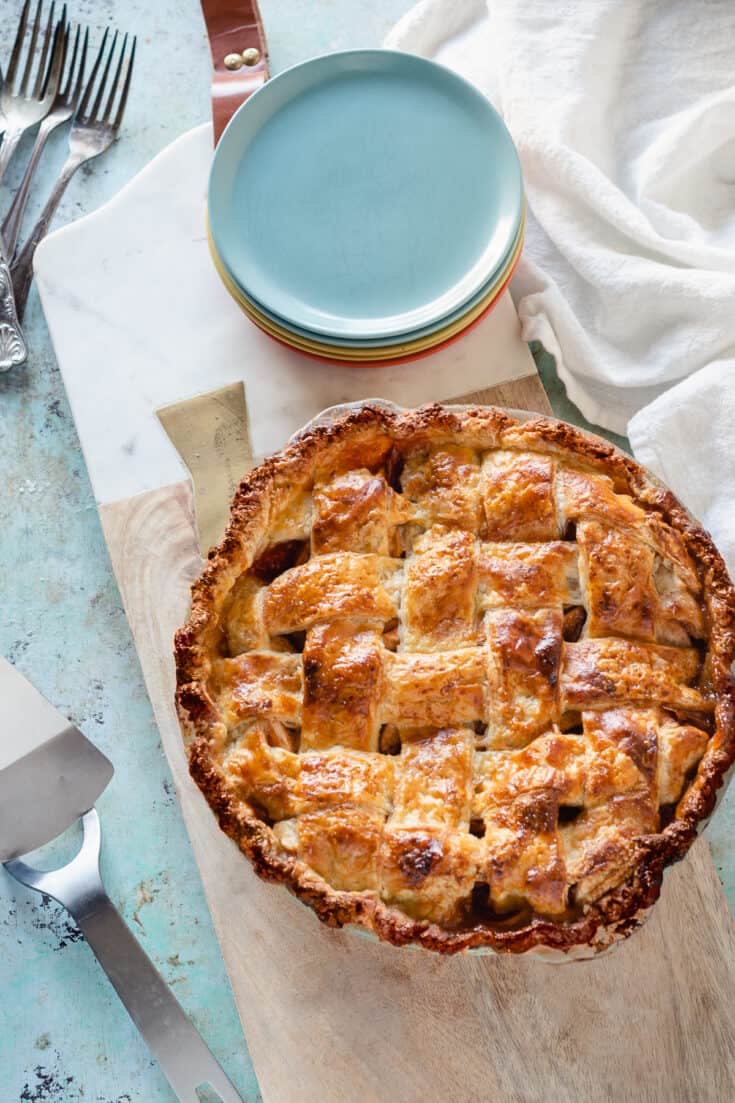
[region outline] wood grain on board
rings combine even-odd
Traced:
[[[662,898],[643,929],[600,959],[557,966],[531,959],[464,956],[444,959],[421,950],[399,949],[325,927],[282,887],[263,884],[234,845],[224,836],[188,773],[174,706],[173,632],[188,616],[188,587],[200,569],[191,485],[184,481],[99,508],[105,535],[199,868],[265,1103],[473,1103],[486,1100],[501,1103],[720,1103],[735,1098],[735,928],[705,841],[699,840],[685,861],[667,873]],[[519,380],[486,401],[549,411]]]
[[[526,410],[543,414],[553,415],[553,411],[538,374],[534,374],[518,379],[502,383],[448,400],[448,404],[489,405],[496,405],[518,410]]]

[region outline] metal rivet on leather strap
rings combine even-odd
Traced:
[[[242,51],[242,60],[245,65],[252,66],[256,64],[260,61],[261,57],[260,51],[256,47],[251,47]]]
[[[236,70],[242,67],[244,63],[241,53],[229,53],[224,58],[224,65],[229,70]]]

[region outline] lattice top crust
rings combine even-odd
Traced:
[[[313,430],[246,478],[235,499],[229,531],[194,590],[192,619],[177,635],[178,703],[193,774],[221,819],[263,875],[283,880],[331,923],[357,922],[396,942],[414,940],[445,951],[483,945],[520,951],[535,945],[600,947],[628,932],[658,895],[663,866],[686,851],[735,753],[732,698],[733,591],[719,555],[671,494],[652,483],[639,466],[604,442],[546,418],[519,424],[501,411],[431,407],[404,415],[367,407],[330,426]]]

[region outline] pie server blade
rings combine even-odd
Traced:
[[[99,872],[101,825],[93,805],[114,774],[112,763],[66,719],[9,663],[0,656],[0,862],[16,880],[57,900],[70,912],[160,1066],[181,1103],[242,1103],[241,1097],[106,894]],[[40,872],[19,857],[55,839],[81,817],[84,837],[78,854],[61,869]]]
[[[0,862],[5,862],[42,846],[67,830],[81,815],[92,807],[113,776],[113,765],[88,739],[59,712],[5,659],[0,659]]]

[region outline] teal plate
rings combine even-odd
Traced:
[[[291,68],[267,83],[237,111],[220,140],[210,174],[208,209],[212,237],[220,259],[247,295],[288,324],[322,336],[353,339],[391,339],[430,325],[463,307],[487,282],[502,263],[518,231],[524,206],[520,164],[508,131],[488,100],[472,85],[435,62],[393,51],[361,50],[323,56]]]
[[[495,285],[501,286],[504,280],[499,278],[516,251],[519,242],[518,234],[512,242],[508,251],[499,264],[497,271],[493,273],[489,279],[464,305],[432,323],[401,335],[398,339],[388,342],[384,339],[366,338],[359,339],[355,338],[325,336],[297,326],[271,311],[263,304],[254,299],[233,279],[241,294],[258,310],[275,323],[306,339],[316,339],[338,348],[385,348],[387,344],[403,343],[420,339],[448,326],[470,311],[485,298]],[[526,226],[522,218],[520,233]]]

